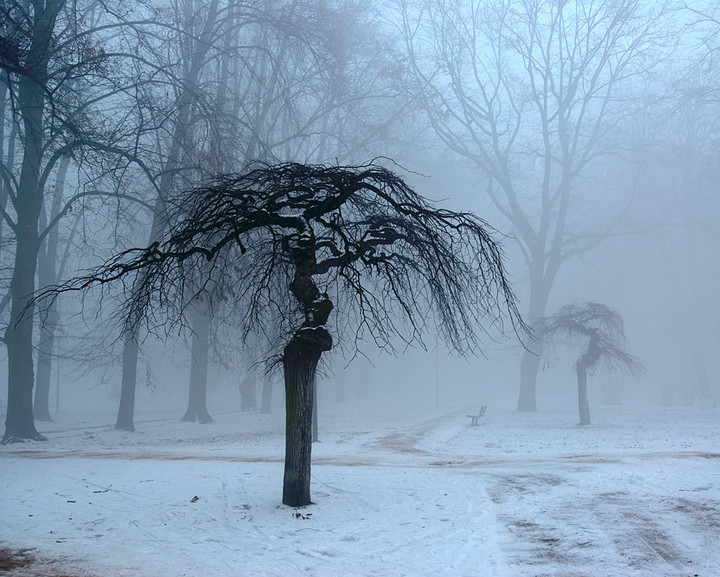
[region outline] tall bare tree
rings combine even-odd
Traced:
[[[223,17],[229,15],[220,0],[211,0],[207,3],[200,3],[193,0],[181,0],[166,7],[177,19],[170,22],[163,37],[170,48],[172,62],[166,62],[159,52],[161,46],[153,44],[148,47],[155,68],[163,70],[167,83],[173,90],[173,95],[169,100],[170,108],[166,111],[157,108],[157,102],[145,101],[151,112],[151,116],[157,119],[159,131],[163,136],[158,142],[157,152],[160,157],[156,191],[148,242],[153,243],[161,234],[164,226],[166,204],[178,185],[178,180],[182,175],[186,187],[201,168],[192,153],[198,151],[194,141],[194,129],[199,117],[203,114],[202,102],[211,96],[201,88],[204,69],[219,56],[217,43],[223,40]],[[123,338],[121,393],[116,424],[117,429],[134,431],[134,415],[141,322],[129,323]]]
[[[79,44],[70,39],[65,43],[57,41],[56,26],[64,8],[65,0],[49,0],[43,3],[8,2],[2,5],[3,28],[0,40],[0,60],[6,83],[12,95],[12,121],[18,128],[21,161],[16,172],[14,157],[8,156],[8,162],[2,165],[3,188],[11,202],[12,210],[3,209],[3,219],[13,232],[15,253],[9,290],[10,316],[3,339],[8,351],[8,405],[3,442],[26,438],[43,440],[34,425],[32,399],[34,380],[33,357],[33,309],[29,299],[35,289],[35,277],[41,241],[39,223],[46,183],[63,154],[63,132],[69,128],[69,118],[56,115],[65,112],[62,97],[67,95],[69,77],[84,71],[89,74],[99,59],[91,44],[87,44],[89,58],[79,61],[72,52]]]
[[[451,150],[472,162],[484,177],[484,191],[513,228],[528,271],[527,319],[532,326],[543,318],[558,272],[567,260],[597,245],[609,232],[608,228],[590,233],[578,229],[572,218],[580,203],[574,202],[584,177],[598,157],[611,152],[607,137],[631,110],[629,82],[656,62],[657,51],[662,45],[664,5],[636,0],[504,0],[492,2],[477,0],[455,3],[438,0],[421,0],[415,3],[402,1],[402,28],[406,44],[411,83],[441,141]],[[542,345],[538,340],[523,352],[518,410],[536,411],[536,382]]]
[[[206,155],[213,170],[220,172],[239,168],[258,160],[286,160],[323,163],[329,159],[345,163],[377,154],[371,150],[382,142],[385,149],[389,144],[389,128],[399,121],[405,109],[404,101],[398,98],[387,69],[388,55],[383,52],[379,39],[368,39],[364,31],[373,25],[377,16],[370,3],[353,2],[333,3],[322,2],[263,0],[256,4],[265,16],[259,23],[251,22],[238,33],[238,25],[227,18],[226,27],[235,31],[223,56],[213,112],[222,118],[207,130],[209,147]],[[263,379],[265,391],[263,410],[269,410],[272,379]],[[239,58],[236,43],[241,43],[251,48]],[[217,151],[235,150],[235,155],[217,155]],[[243,382],[254,382],[255,376],[249,374]],[[204,355],[193,353],[192,359],[201,359]]]

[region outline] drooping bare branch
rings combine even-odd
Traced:
[[[42,293],[45,298],[97,284],[104,285],[140,272],[127,301],[126,320],[130,325],[146,317],[151,310],[166,309],[176,318],[187,303],[211,290],[232,301],[248,331],[275,325],[284,336],[324,325],[333,307],[329,295],[333,295],[338,327],[355,334],[365,331],[382,346],[391,349],[394,337],[419,343],[433,319],[452,348],[462,353],[478,349],[480,333],[492,327],[502,329],[507,320],[517,334],[525,330],[503,268],[503,255],[487,224],[474,215],[437,208],[412,190],[398,175],[376,164],[348,167],[287,163],[276,165],[258,165],[241,174],[225,175],[204,187],[189,191],[174,203],[164,238],[146,248],[126,250],[89,274]]]
[[[610,368],[636,375],[642,374],[644,370],[642,363],[627,350],[623,318],[618,312],[602,304],[587,302],[587,303],[566,305],[554,314],[543,321],[540,333],[548,338],[567,337],[572,343],[581,342],[582,354],[578,362],[583,361],[587,369],[595,368],[602,361]]]

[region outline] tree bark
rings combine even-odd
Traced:
[[[189,422],[212,423],[213,419],[209,414],[206,404],[207,390],[207,373],[209,338],[212,321],[212,317],[208,307],[201,304],[192,316],[192,332],[191,361],[188,408],[181,420]]]
[[[520,387],[518,399],[517,410],[523,412],[537,412],[536,395],[537,378],[540,366],[542,354],[542,343],[539,339],[527,343],[522,356],[520,371]],[[545,268],[545,257],[541,254],[534,254],[530,278],[530,294],[528,312],[528,319],[532,327],[536,327],[539,320],[545,316],[546,309],[553,280],[547,278]]]
[[[332,338],[325,326],[333,307],[328,295],[320,292],[313,280],[316,264],[314,237],[310,236],[297,239],[295,246],[288,246],[288,252],[296,267],[293,279],[289,286],[290,291],[302,306],[305,318],[303,325],[297,330],[283,351],[283,362],[286,396],[286,450],[283,493],[283,504],[298,507],[311,504],[310,493],[312,435],[314,397],[314,384],[317,365],[323,352],[332,350]]]
[[[51,308],[48,312],[40,330],[40,338],[38,346],[37,375],[34,399],[34,418],[39,421],[44,421],[49,422],[53,420],[50,414],[49,404],[50,394],[50,387],[52,368],[52,358],[54,346],[54,337],[58,322],[58,314],[56,308],[56,304],[52,303]]]
[[[15,143],[17,132],[17,123],[13,123],[9,139],[7,155],[5,149],[6,136],[5,135],[5,120],[0,123],[0,162],[4,163],[4,168],[8,174],[12,174],[15,157]],[[7,99],[8,86],[5,81],[0,84],[0,112],[4,120],[12,110],[6,110],[11,104]],[[8,197],[8,186],[4,179],[0,178],[0,208],[4,213]],[[3,241],[3,228],[5,224],[4,219],[0,219],[0,251],[4,245]]]
[[[541,355],[533,351],[528,344],[528,349],[524,350],[521,362],[520,373],[520,389],[518,399],[517,410],[523,412],[533,412],[537,411],[536,396],[536,389],[537,377],[540,365]]]
[[[4,159],[0,159],[5,162],[5,171],[9,174],[13,173],[15,161],[15,151],[18,138],[18,124],[16,121],[12,126],[11,132],[9,137],[8,150]],[[4,179],[0,179],[0,211],[5,212],[9,195],[9,185],[5,183]],[[5,223],[4,219],[0,219],[0,248],[6,246],[5,237]]]
[[[26,214],[17,220],[25,225],[18,229],[15,260],[11,284],[11,313],[5,336],[8,355],[8,403],[3,443],[24,439],[45,440],[34,427],[33,402],[34,371],[33,366],[33,317],[34,307],[27,302],[33,293],[39,243],[36,218],[34,227]]]
[[[312,437],[312,420],[314,401],[314,389],[313,384],[317,366],[323,351],[330,349],[332,340],[328,332],[322,327],[311,329],[300,329],[285,348],[283,362],[286,398],[286,444],[283,495],[283,504],[293,507],[305,506],[312,503],[310,495]]]
[[[587,370],[593,367],[603,355],[599,345],[600,341],[600,335],[597,329],[591,328],[584,331],[589,337],[588,347],[586,351],[580,358],[577,363],[576,367],[578,382],[578,402],[580,421],[580,425],[590,425],[590,416],[587,385]]]

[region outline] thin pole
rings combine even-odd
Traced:
[[[312,442],[319,442],[318,419],[318,409],[317,386],[317,374],[313,378],[313,397],[312,420]]]
[[[59,414],[60,408],[60,377],[59,362],[56,361],[56,365],[55,369],[56,375],[56,405],[55,412]]]
[[[436,343],[435,356],[435,371],[436,381],[435,385],[436,399],[436,407],[439,407],[439,379],[438,356],[438,348]]]

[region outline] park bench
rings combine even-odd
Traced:
[[[479,419],[483,417],[486,411],[487,407],[488,406],[485,405],[481,406],[477,414],[475,415],[467,415],[471,420],[471,426],[477,426],[478,424]]]

